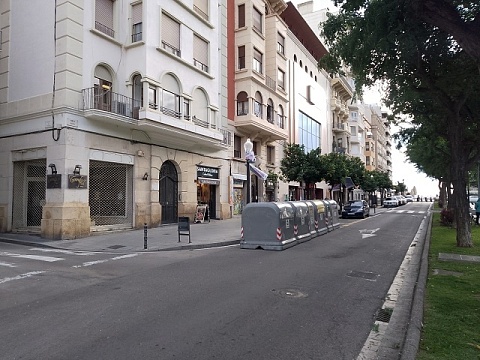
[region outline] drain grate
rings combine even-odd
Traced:
[[[382,308],[381,310],[380,308],[375,317],[375,321],[381,321],[379,322],[389,323],[393,310],[391,309],[385,308],[387,309]]]
[[[108,248],[113,249],[117,249],[126,247],[123,245],[113,245],[108,247]]]

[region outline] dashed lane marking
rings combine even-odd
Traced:
[[[9,263],[4,262],[0,262],[0,266],[9,267],[13,268],[17,266],[16,265]]]
[[[1,279],[0,280],[0,284],[15,280],[19,280],[34,276],[45,272],[43,271],[34,271],[27,273],[18,275],[13,277],[9,277]]]
[[[71,267],[76,268],[86,267],[99,264],[108,262],[109,261],[114,261],[123,259],[130,258],[137,256],[138,254],[134,253],[136,254],[128,254],[115,257],[108,259],[98,260],[96,261],[86,262],[80,265],[75,265]]]

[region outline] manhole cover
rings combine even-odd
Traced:
[[[108,248],[113,249],[117,249],[126,247],[123,245],[113,245],[108,247]]]
[[[356,277],[365,279],[371,281],[376,281],[378,274],[377,274],[370,272],[354,271],[350,271],[347,275],[347,276],[352,277]]]
[[[308,296],[307,294],[301,291],[294,289],[273,289],[272,291],[276,294],[282,297],[287,298],[304,298]]]

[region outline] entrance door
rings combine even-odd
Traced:
[[[210,196],[208,204],[209,206],[209,215],[210,219],[215,219],[216,217],[216,186],[214,185],[210,185]]]
[[[170,161],[166,161],[162,166],[160,170],[160,192],[159,196],[160,200],[160,204],[162,208],[162,223],[176,223],[178,220],[178,175],[174,164]]]
[[[42,209],[45,202],[45,197],[46,187],[45,180],[41,181],[35,180],[27,180],[27,205],[26,203],[27,211],[27,226],[41,226],[42,213]]]

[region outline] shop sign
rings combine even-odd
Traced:
[[[219,179],[219,168],[208,167],[204,166],[197,166],[197,178],[212,179]]]

